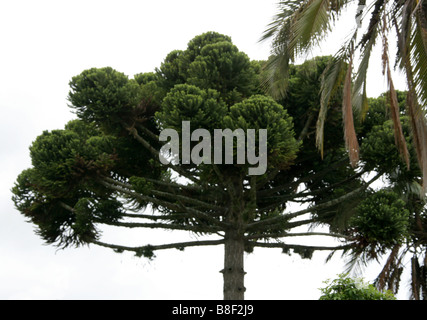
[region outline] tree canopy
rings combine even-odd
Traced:
[[[325,126],[324,157],[316,149],[316,116],[322,108],[319,100],[320,80],[332,57],[319,57],[298,66],[290,65],[289,94],[277,100],[262,91],[261,81],[266,61],[252,61],[233,44],[230,37],[209,31],[192,39],[185,50],[171,52],[155,72],[136,74],[132,79],[111,67],[87,69],[70,80],[69,105],[78,117],[62,129],[43,132],[29,148],[33,166],[20,174],[13,189],[13,199],[18,210],[37,226],[39,235],[48,243],[63,247],[90,244],[102,246],[120,252],[127,251],[152,259],[156,251],[197,246],[224,245],[224,299],[244,299],[244,252],[251,252],[256,248],[280,248],[286,253],[295,253],[310,259],[316,250],[342,251],[357,259],[372,259],[398,247],[425,251],[426,211],[422,201],[416,206],[409,200],[417,197],[414,191],[422,176],[416,162],[407,170],[393,144],[392,125],[382,108],[386,102],[383,98],[372,99],[374,107],[367,112],[364,122],[358,121],[355,128],[359,133],[362,161],[358,167],[349,166],[345,141],[340,137],[343,130],[340,90],[331,97]],[[251,163],[245,158],[240,164],[238,137],[232,145],[231,152],[223,147],[219,163],[215,158],[214,146],[201,148],[201,144],[219,129],[233,132],[255,130],[255,145],[261,146],[261,130],[267,130],[265,172],[250,174]],[[135,247],[119,243],[106,243],[98,229],[101,224],[126,228],[152,228],[190,232],[199,237],[197,241],[155,244],[150,243]],[[160,138],[165,131],[174,129],[181,141],[190,140],[189,145],[178,150],[178,161],[162,162],[162,151],[167,142]],[[296,236],[326,236],[337,240],[328,245],[304,245],[290,240]],[[370,186],[382,176],[391,181],[387,189],[377,191]],[[396,281],[390,274],[394,272],[390,264],[381,279],[386,282]],[[190,133],[198,129],[205,134],[191,138],[183,126],[188,121]],[[203,160],[198,163],[183,161],[189,152]],[[327,227],[327,232],[310,229],[317,226]],[[293,232],[296,227],[306,227],[306,232]],[[229,164],[225,158],[231,154],[233,161]],[[419,277],[418,288],[426,283]],[[259,147],[255,156],[262,157]]]

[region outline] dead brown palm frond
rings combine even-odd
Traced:
[[[409,155],[408,149],[405,137],[403,131],[400,116],[400,111],[397,96],[392,77],[388,52],[388,29],[387,24],[386,15],[383,15],[382,37],[383,51],[382,57],[383,67],[383,74],[386,75],[387,80],[388,84],[388,94],[390,109],[390,113],[393,124],[394,131],[395,143],[397,147],[400,154],[405,162],[408,169],[410,168],[410,164]]]
[[[349,153],[350,163],[352,167],[356,167],[359,160],[359,145],[356,134],[354,123],[353,113],[352,98],[352,68],[353,60],[351,55],[344,83],[343,96],[343,103],[342,108],[344,127],[344,136],[346,147]]]
[[[352,68],[346,61],[351,60],[354,52],[354,45],[357,35],[357,31],[355,31],[353,35],[330,61],[321,75],[320,104],[320,108],[316,128],[316,145],[319,150],[323,159],[324,151],[324,130],[326,119],[327,111],[331,100],[341,87],[342,88],[346,80],[348,73],[348,68]],[[350,70],[350,79],[352,75],[352,70]]]
[[[395,245],[392,249],[388,258],[383,268],[377,278],[375,282],[377,289],[382,291],[386,289],[391,291],[396,294],[399,288],[399,284],[402,271],[402,260],[404,253],[400,255],[399,254],[400,249],[402,245]]]
[[[391,75],[389,67],[387,71],[387,75],[389,86],[389,101],[391,112],[390,112],[393,124],[395,140],[395,142],[402,157],[405,162],[408,169],[410,168],[410,161],[408,149],[407,145],[403,131],[400,119],[400,112],[397,98],[397,94],[395,90]]]

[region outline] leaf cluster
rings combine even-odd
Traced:
[[[364,283],[363,279],[354,279],[349,277],[345,274],[341,274],[338,278],[331,281],[326,282],[327,286],[320,289],[322,294],[319,300],[396,300],[395,296],[389,291],[382,292],[376,289],[372,284]]]
[[[116,157],[112,148],[114,138],[102,135],[94,126],[85,124],[77,119],[67,124],[65,130],[46,131],[35,140],[30,149],[33,167],[22,172],[18,177],[12,191],[14,195],[13,200],[17,208],[39,228],[38,233],[49,243],[57,242],[61,245],[66,246],[72,243],[77,244],[87,243],[97,238],[97,231],[94,225],[94,221],[116,221],[121,215],[121,203],[110,196],[112,192],[95,183],[99,176],[107,174],[116,166]]]
[[[358,205],[357,210],[357,215],[350,220],[350,225],[354,232],[354,236],[361,245],[379,245],[383,248],[391,248],[397,244],[402,244],[408,236],[409,226],[409,221],[410,213],[405,207],[405,202],[394,192],[382,189],[369,196]]]

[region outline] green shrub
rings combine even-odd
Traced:
[[[378,290],[371,284],[365,282],[361,279],[354,279],[345,274],[340,274],[339,278],[331,281],[329,280],[325,282],[328,285],[324,288],[321,288],[322,295],[318,300],[396,300],[395,296],[389,291],[382,292]]]

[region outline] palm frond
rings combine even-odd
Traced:
[[[339,87],[343,84],[346,72],[346,64],[343,56],[338,56],[331,59],[328,64],[321,76],[321,89],[320,93],[321,97],[320,102],[320,107],[319,114],[316,126],[316,147],[320,150],[322,159],[324,152],[324,127],[326,119],[328,108],[330,101],[331,97],[336,93]]]
[[[352,100],[353,105],[356,111],[361,115],[361,118],[363,121],[367,113],[369,107],[368,102],[366,89],[367,85],[367,73],[372,50],[374,46],[375,40],[374,40],[365,47],[362,58],[357,71],[353,87]]]
[[[353,168],[356,167],[359,160],[359,146],[355,130],[353,114],[352,99],[352,58],[351,56],[349,65],[347,71],[344,83],[343,96],[343,103],[342,110],[343,114],[344,132],[344,136],[346,147],[349,153],[350,163]]]
[[[316,127],[316,147],[320,150],[322,159],[324,152],[324,127],[328,108],[331,99],[337,91],[344,83],[349,64],[345,62],[351,58],[354,52],[354,45],[357,35],[357,30],[352,36],[341,48],[334,57],[329,62],[321,76],[320,103],[320,109]]]
[[[372,40],[372,34],[376,32],[377,27],[381,20],[381,16],[385,6],[386,5],[388,1],[384,0],[376,0],[372,5],[373,8],[371,16],[369,23],[368,29],[363,36],[360,42],[360,45],[364,46],[371,38]]]
[[[418,97],[420,98],[420,102],[423,106],[427,104],[427,20],[420,6],[415,11],[414,28],[411,41],[411,53],[412,63],[414,67],[414,83],[416,87]]]
[[[355,275],[359,275],[363,273],[364,270],[372,259],[362,250],[356,250],[354,249],[347,252],[347,260],[345,264],[345,273],[350,273]]]
[[[381,291],[386,289],[391,291],[396,294],[398,290],[401,277],[402,267],[402,260],[405,253],[399,254],[400,249],[402,245],[395,245],[392,249],[389,256],[380,273],[377,277],[375,281],[376,287]]]
[[[407,108],[411,126],[413,142],[415,146],[415,149],[417,154],[418,162],[422,175],[422,181],[423,193],[425,194],[427,190],[427,128],[427,124],[425,114],[423,109],[419,106],[414,90],[409,89],[407,97]]]
[[[389,66],[387,72],[388,76],[387,76],[389,87],[389,100],[391,112],[391,116],[393,123],[395,142],[398,148],[400,154],[405,162],[408,169],[410,168],[410,164],[409,153],[405,137],[403,133],[402,125],[400,120],[399,107],[397,98],[397,94],[394,87],[393,81],[391,75]]]
[[[279,4],[281,8],[279,13],[265,31],[260,41],[264,41],[273,38],[272,47],[272,58],[266,67],[266,77],[264,81],[265,88],[270,85],[272,95],[276,97],[284,96],[287,82],[284,78],[288,77],[289,64],[295,60],[297,56],[306,53],[319,44],[319,43],[331,29],[331,24],[350,0],[311,0],[299,1],[291,0],[289,1],[281,1]]]
[[[383,63],[383,74],[385,74],[387,78],[388,86],[388,92],[391,118],[393,123],[395,142],[400,154],[405,162],[409,170],[410,164],[409,153],[400,118],[400,111],[396,92],[393,81],[390,67],[390,63],[388,53],[388,44],[386,19],[384,14],[383,19],[383,26],[382,30],[383,44],[383,53],[382,57]]]
[[[289,18],[297,12],[301,6],[301,1],[293,0],[295,1],[289,0],[291,1],[280,1],[278,5],[279,9],[279,13],[274,16],[272,21],[267,27],[259,41],[264,41],[272,38],[276,38],[278,34],[284,26],[289,22]]]
[[[288,74],[290,65],[288,55],[287,57],[286,48],[276,48],[276,52],[270,57],[265,65],[262,75],[261,86],[264,91],[269,93],[272,97],[277,98],[284,97],[287,91],[288,85]]]
[[[294,50],[295,54],[304,53],[312,47],[318,45],[324,34],[330,31],[329,0],[313,0],[307,2],[307,4],[294,24],[289,44],[290,48]]]
[[[398,46],[397,61],[401,60],[400,61],[400,68],[405,70],[409,57],[409,51],[411,35],[412,15],[412,7],[416,0],[409,0],[401,4],[401,2],[395,2],[399,4],[397,4],[395,9],[394,24],[396,28],[398,39],[397,48]]]
[[[410,120],[412,137],[417,155],[418,164],[422,174],[422,185],[424,195],[427,191],[427,120],[426,116],[427,90],[427,43],[424,11],[422,11],[422,6],[418,6],[419,2],[415,0],[407,0],[402,6],[400,23],[397,28],[398,36],[398,47],[399,51],[398,58],[400,62],[400,66],[405,72],[407,79],[408,88],[407,101],[407,113]]]
[[[379,19],[377,19],[377,15],[381,13],[381,10],[378,10],[375,14],[375,19],[371,18],[369,27],[367,32],[363,36],[362,40],[357,44],[361,51],[361,59],[356,75],[353,88],[353,105],[356,111],[358,111],[363,121],[365,117],[369,108],[366,90],[367,84],[367,73],[372,52],[375,47],[381,24]]]

